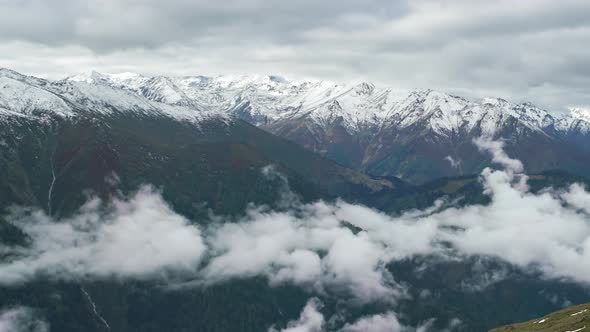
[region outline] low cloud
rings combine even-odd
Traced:
[[[0,252],[11,260],[0,264],[0,281],[6,284],[26,281],[39,275],[62,279],[101,277],[136,278],[152,278],[178,273],[201,285],[223,282],[231,279],[265,276],[271,285],[286,283],[298,285],[318,294],[348,297],[352,305],[375,301],[395,301],[406,295],[407,285],[400,285],[387,267],[389,263],[414,257],[431,257],[435,260],[459,260],[474,256],[501,260],[522,269],[542,273],[547,278],[563,278],[585,284],[590,283],[590,218],[588,208],[590,194],[581,185],[573,185],[565,190],[547,189],[535,194],[528,190],[520,161],[508,157],[502,149],[502,143],[480,139],[475,142],[481,150],[492,155],[494,161],[502,166],[502,170],[485,169],[480,177],[490,201],[488,205],[475,205],[442,209],[439,203],[428,209],[392,216],[367,207],[342,201],[302,203],[292,196],[284,196],[284,205],[279,211],[265,207],[251,207],[238,220],[217,216],[201,229],[170,209],[157,192],[146,187],[127,200],[118,199],[107,205],[92,199],[74,217],[56,222],[39,212],[27,213],[12,218],[14,224],[30,237],[30,247],[3,247]],[[481,279],[465,280],[465,287],[475,290],[503,278],[501,274],[481,274]],[[268,168],[263,171],[274,177],[274,169]],[[311,304],[307,312],[312,313],[315,307]]]
[[[574,207],[584,211],[590,215],[590,195],[587,194],[585,187],[579,184],[575,183],[570,186],[569,190],[565,192],[561,195],[564,200],[569,204]]]
[[[210,249],[211,260],[203,269],[204,279],[210,281],[217,281],[229,278],[260,275],[266,275],[272,283],[290,282],[323,291],[327,288],[340,290],[365,301],[394,296],[400,293],[384,265],[392,257],[385,245],[366,232],[356,234],[350,229],[342,225],[343,217],[337,214],[349,214],[344,209],[356,207],[343,202],[332,205],[322,201],[285,212],[258,210],[249,211],[248,215],[236,223],[225,223],[211,229],[206,240]],[[374,212],[363,207],[358,208]],[[405,256],[406,252],[398,255]]]
[[[416,327],[402,325],[394,312],[388,311],[383,313],[363,316],[350,323],[345,323],[340,327],[331,326],[334,317],[328,319],[321,313],[322,303],[316,298],[312,298],[307,303],[300,313],[300,317],[296,320],[288,322],[286,327],[279,330],[273,326],[267,331],[272,332],[426,332],[430,331],[449,332],[458,327],[462,323],[457,319],[451,319],[447,327],[442,329],[434,329],[433,326],[435,319],[430,319]]]
[[[289,322],[286,328],[278,330],[273,327],[269,328],[269,332],[319,332],[323,331],[325,320],[323,314],[319,310],[322,305],[320,301],[317,298],[313,298],[308,301],[306,305],[303,309],[298,320]]]
[[[188,220],[172,211],[157,192],[148,187],[143,187],[129,200],[116,200],[106,207],[97,199],[91,200],[82,207],[77,215],[57,223],[40,211],[29,213],[22,211],[12,222],[30,238],[30,247],[0,247],[0,252],[13,258],[8,262],[0,264],[0,283],[8,284],[24,281],[39,275],[66,279],[100,277],[141,277],[159,275],[172,271],[195,271],[205,250],[199,230],[189,224]]]
[[[456,160],[451,156],[450,155],[443,158],[449,162],[452,168],[460,169],[461,165],[461,160]]]
[[[492,157],[492,161],[503,166],[505,171],[513,173],[522,173],[524,169],[523,163],[519,160],[515,159],[509,157],[504,150],[504,142],[500,140],[496,141],[483,137],[479,137],[474,140],[474,144],[477,146],[480,151],[484,152],[488,152]]]
[[[344,332],[397,332],[402,330],[402,327],[398,321],[396,315],[392,312],[387,312],[387,313],[364,317],[351,324],[347,324],[339,331]]]
[[[362,317],[353,323],[347,323],[341,328],[336,330],[327,328],[326,320],[324,316],[320,311],[322,304],[317,298],[311,298],[307,303],[301,312],[298,320],[289,322],[284,329],[278,330],[274,327],[269,328],[269,332],[322,332],[330,330],[336,332],[398,332],[402,331],[402,327],[398,321],[395,314],[391,312]],[[410,329],[404,328],[403,331],[414,331],[414,329]]]
[[[0,312],[0,332],[49,332],[49,325],[44,321],[36,317],[34,311],[26,307],[17,307],[1,311]]]

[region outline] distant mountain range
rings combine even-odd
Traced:
[[[148,77],[132,73],[115,74],[87,73],[56,81],[49,81],[1,69],[0,113],[14,117],[37,116],[42,112],[68,117],[79,111],[106,114],[131,111],[144,114],[157,114],[196,123],[204,119],[243,120],[273,134],[290,140],[343,166],[376,176],[394,176],[416,184],[442,177],[475,174],[490,164],[489,158],[481,155],[472,142],[474,138],[482,136],[505,139],[507,152],[523,161],[528,173],[560,169],[588,177],[590,172],[590,112],[578,108],[566,115],[552,114],[529,103],[515,104],[496,98],[473,101],[431,90],[404,91],[377,87],[370,83],[344,85],[321,81],[289,81],[277,76],[206,77],[202,76],[170,77]]]
[[[419,183],[445,176],[453,176],[476,173],[489,164],[489,160],[482,157],[472,143],[473,138],[483,136],[506,139],[506,151],[524,162],[527,172],[537,172],[553,169],[564,169],[577,174],[590,175],[590,111],[576,109],[565,115],[554,114],[528,103],[514,104],[499,98],[490,98],[474,101],[432,90],[402,90],[377,87],[372,83],[344,84],[322,81],[290,81],[278,76],[224,76],[212,77],[196,76],[168,77],[162,76],[148,77],[133,73],[109,74],[91,72],[67,78],[60,83],[87,83],[97,88],[107,86],[139,96],[151,101],[201,112],[239,118],[279,136],[286,138],[344,166],[378,176],[396,176],[412,182]]]

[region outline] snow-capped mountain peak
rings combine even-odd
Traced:
[[[94,86],[103,86],[120,91],[124,95],[132,94],[152,102],[192,109],[197,112],[239,117],[258,126],[271,126],[276,123],[306,119],[310,125],[326,128],[335,125],[342,126],[350,135],[367,130],[374,131],[389,128],[406,128],[420,126],[438,135],[445,137],[461,131],[470,132],[476,130],[482,134],[493,135],[510,124],[517,123],[532,130],[545,132],[549,127],[563,132],[576,131],[590,131],[590,111],[583,109],[574,109],[570,115],[561,117],[552,115],[548,112],[530,103],[514,104],[502,98],[484,98],[478,101],[472,101],[443,92],[429,89],[406,90],[381,87],[369,82],[346,84],[317,80],[290,80],[278,75],[226,75],[210,77],[206,76],[148,76],[127,72],[114,74],[91,71],[63,79],[63,84],[84,84]],[[36,84],[50,86],[55,83],[18,74],[4,68],[0,74],[5,77]],[[77,90],[92,90],[78,85]]]
[[[571,116],[576,118],[580,120],[584,120],[585,121],[590,122],[590,108],[583,108],[577,107],[575,108],[571,108],[570,111]]]
[[[115,73],[117,74],[107,73],[103,73],[93,70],[65,78],[66,81],[78,82],[82,82],[90,84],[104,84],[119,88],[137,88],[146,81],[148,80],[148,78],[136,73],[129,72]]]
[[[576,119],[587,121],[590,116],[579,110],[566,119],[559,119],[530,103],[514,104],[502,98],[484,98],[478,101],[471,101],[439,91],[429,89],[405,90],[379,87],[369,82],[346,84],[317,80],[290,80],[278,75],[240,75],[164,77],[160,76],[151,77],[133,73],[109,74],[91,72],[67,78],[67,80],[85,82],[91,84],[104,84],[136,93],[150,100],[169,104],[208,109],[214,112],[236,115],[256,125],[268,125],[278,121],[307,117],[316,125],[324,127],[337,123],[351,133],[361,130],[386,126],[410,127],[419,123],[427,124],[432,131],[442,136],[462,130],[479,130],[486,135],[493,135],[511,121],[515,121],[530,129],[541,131],[551,126],[565,130]]]
[[[101,82],[109,77],[109,75],[100,73],[94,70],[89,71],[81,73],[77,75],[71,76],[66,78],[66,80],[88,83],[92,84],[95,83],[101,83]]]
[[[222,114],[209,112],[197,106],[178,89],[165,77],[157,77],[151,78],[132,73],[114,74],[106,74],[93,71],[57,81],[50,81],[30,76],[26,76],[7,69],[0,69],[0,116],[3,120],[10,119],[25,119],[43,121],[48,121],[55,117],[76,117],[83,114],[94,115],[100,114],[105,115],[121,113],[132,113],[145,115],[170,117],[182,121],[190,121],[196,123],[206,118],[217,117],[228,119]],[[148,87],[149,99],[142,95],[138,87]],[[187,100],[186,104],[182,103],[183,99]]]
[[[375,89],[375,85],[373,83],[367,82],[363,82],[358,84],[354,87],[354,90],[357,95],[368,95],[372,94]]]
[[[13,78],[15,75],[3,76],[0,74],[0,112],[4,115],[29,116],[37,112],[48,111],[61,116],[71,116],[73,112],[70,106],[61,98],[57,95],[40,87],[32,86],[20,80]]]
[[[590,134],[590,109],[576,107],[578,108],[571,108],[569,113],[559,118],[557,125],[558,129],[565,132],[569,134],[574,133],[574,134],[579,133],[586,135]]]
[[[577,108],[567,115],[554,115],[530,103],[515,104],[500,98],[470,100],[444,92],[428,89],[405,90],[378,86],[369,82],[343,84],[318,80],[290,80],[272,75],[224,76],[148,76],[132,73],[109,74],[93,71],[53,82],[0,68],[0,120],[52,120],[56,117],[76,118],[80,115],[105,117],[130,113],[134,116],[166,117],[196,123],[213,117],[227,121],[237,118],[304,146],[344,165],[381,175],[403,176],[419,181],[430,178],[435,174],[446,176],[478,171],[479,155],[472,143],[473,138],[483,135],[511,140],[512,148],[526,150],[538,145],[550,152],[552,162],[534,161],[540,167],[554,167],[564,159],[575,166],[586,157],[571,154],[575,146],[590,150],[587,140],[590,134],[590,111]],[[447,156],[461,161],[461,169],[449,168]]]

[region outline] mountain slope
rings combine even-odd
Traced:
[[[590,328],[590,304],[583,304],[564,309],[527,322],[515,324],[491,330],[490,332],[512,331],[515,332],[530,332],[534,331],[541,332],[580,332]]]
[[[381,193],[386,196],[404,189],[405,184],[395,179],[376,179],[340,166],[304,149],[293,143],[272,135],[240,120],[182,105],[171,105],[150,101],[138,95],[106,86],[67,82],[50,82],[3,71],[0,75],[0,111],[2,174],[0,204],[14,203],[41,206],[54,213],[73,211],[86,198],[82,193],[85,189],[106,195],[112,188],[112,178],[119,178],[118,186],[128,192],[135,190],[142,184],[149,183],[162,189],[165,196],[174,197],[174,203],[188,213],[193,202],[202,202],[220,213],[241,211],[251,202],[262,204],[274,202],[279,193],[274,190],[272,181],[261,170],[270,164],[286,176],[291,187],[305,199],[344,197],[353,201]]]
[[[418,90],[410,91],[381,88],[369,83],[343,85],[324,81],[289,81],[277,76],[202,77],[167,77],[166,94],[160,86],[152,87],[152,81],[165,79],[160,77],[150,78],[135,74],[91,74],[69,77],[67,81],[80,81],[96,85],[106,85],[131,91],[153,100],[176,104],[193,103],[211,111],[240,118],[275,134],[293,141],[343,165],[375,175],[400,177],[415,182],[422,182],[439,177],[477,173],[491,162],[481,157],[471,143],[474,138],[481,136],[506,139],[507,150],[524,162],[527,171],[534,172],[560,168],[579,174],[589,175],[586,165],[590,160],[588,155],[590,136],[590,118],[583,110],[574,110],[570,115],[556,116],[529,103],[513,104],[501,99],[487,98],[476,102],[432,90]],[[530,154],[531,147],[543,154]]]

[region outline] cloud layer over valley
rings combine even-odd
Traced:
[[[341,201],[302,204],[292,195],[285,196],[287,209],[278,211],[263,207],[252,207],[236,220],[217,215],[199,227],[173,211],[153,188],[144,187],[129,199],[119,199],[109,203],[92,199],[72,218],[56,221],[38,211],[22,211],[11,216],[11,222],[29,237],[29,246],[0,246],[0,254],[5,258],[0,265],[0,284],[23,283],[40,276],[69,280],[116,277],[139,279],[177,277],[203,287],[237,278],[265,276],[271,285],[287,283],[301,286],[313,293],[348,298],[356,305],[371,302],[392,303],[405,296],[408,285],[399,284],[387,265],[411,257],[432,257],[438,260],[460,260],[466,257],[481,256],[496,258],[527,271],[540,272],[546,278],[563,278],[590,285],[590,194],[581,185],[573,184],[566,190],[547,189],[537,193],[528,191],[521,163],[505,155],[501,142],[479,140],[475,143],[483,152],[492,154],[494,161],[502,166],[502,170],[486,169],[480,176],[491,202],[487,205],[443,208],[442,201],[423,211],[409,211],[398,216],[388,215],[370,208]],[[318,304],[312,304],[303,313],[300,324],[322,327],[314,313]],[[365,330],[366,320],[348,324],[345,331]],[[365,318],[377,325],[384,320],[392,323],[393,319],[386,313],[381,317]],[[285,331],[317,331],[312,328],[294,329]]]

